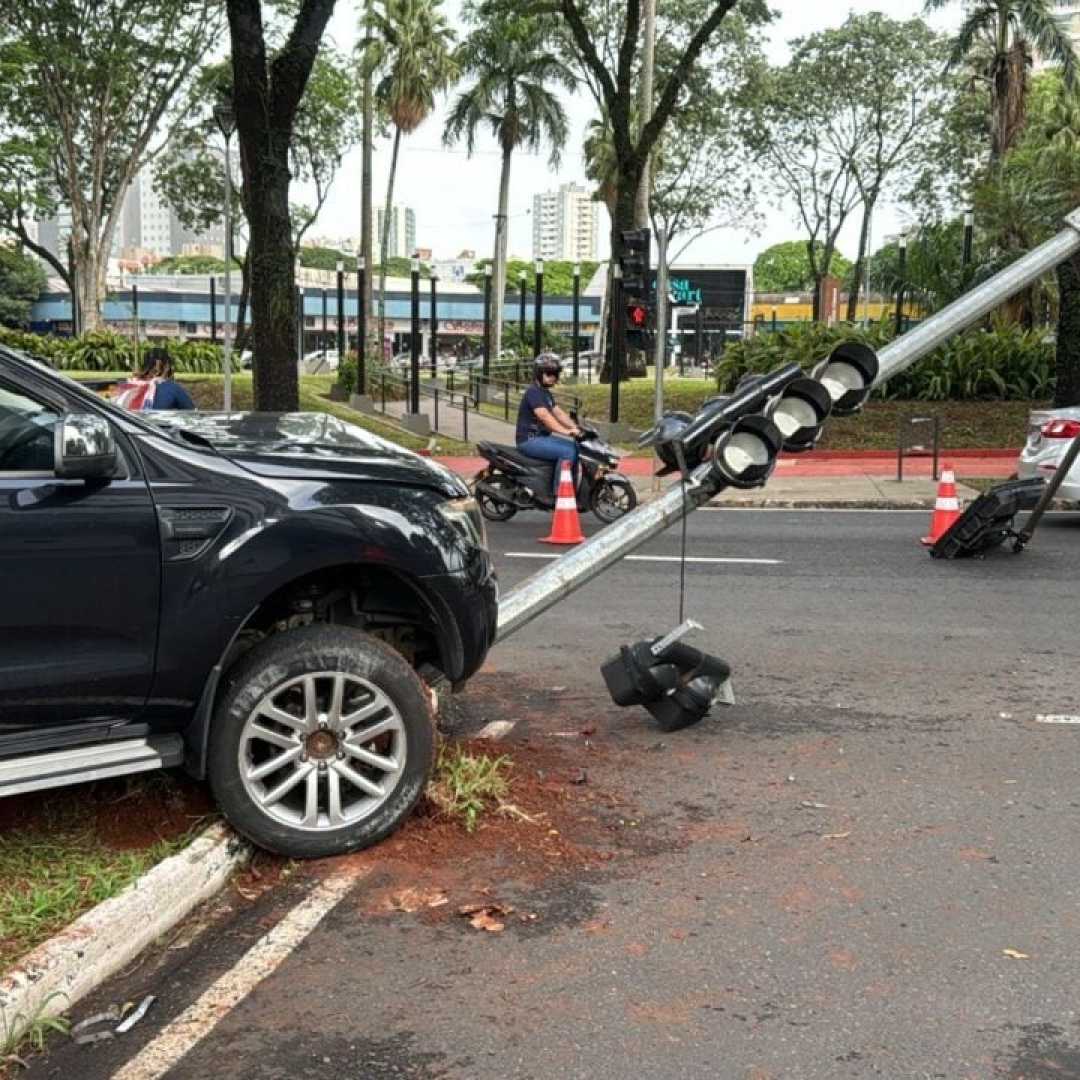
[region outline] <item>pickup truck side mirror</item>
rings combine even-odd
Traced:
[[[92,414],[71,414],[62,414],[58,419],[55,430],[54,457],[54,470],[58,478],[69,479],[103,479],[114,476],[118,460],[118,453],[111,425],[105,418]]]

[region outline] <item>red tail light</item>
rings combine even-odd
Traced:
[[[1059,438],[1070,439],[1080,435],[1080,420],[1070,419],[1052,419],[1045,422],[1041,428],[1042,435],[1047,438]]]

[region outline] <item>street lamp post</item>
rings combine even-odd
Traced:
[[[537,258],[535,264],[534,328],[533,339],[533,357],[538,356],[542,351],[542,321],[544,264],[543,259]]]
[[[410,411],[414,414],[419,414],[419,363],[421,344],[419,288],[419,259],[414,257],[411,261],[411,326],[410,359]]]
[[[519,272],[519,335],[522,351],[524,351],[525,344],[526,322],[526,272],[523,267]]]
[[[430,362],[430,374],[432,379],[437,378],[437,351],[438,335],[437,312],[437,287],[438,277],[436,273],[432,273],[430,280],[430,332],[429,336]]]
[[[365,288],[366,266],[364,256],[357,256],[357,350],[358,356],[357,379],[357,393],[364,394],[366,385],[366,372],[365,368],[366,352],[367,313],[365,299]]]
[[[962,264],[965,268],[970,265],[972,256],[973,220],[974,217],[973,210],[970,208],[965,211],[963,219],[963,231]]]
[[[297,256],[295,267],[297,320],[297,361],[303,358],[304,347],[304,291],[300,282],[301,262]]]
[[[491,348],[492,286],[492,265],[486,264],[484,270],[485,275],[484,296],[484,321],[482,367],[481,371],[484,384],[488,380],[490,372]]]
[[[576,263],[573,268],[572,333],[572,371],[575,381],[579,376],[579,345],[580,323],[580,280],[581,268]]]
[[[339,365],[343,363],[346,351],[345,310],[344,279],[344,262],[340,258],[336,263],[337,334],[337,348]]]
[[[227,412],[231,411],[232,405],[231,383],[232,363],[231,273],[232,253],[231,235],[232,227],[231,215],[232,187],[230,149],[230,140],[236,124],[231,98],[223,91],[218,97],[214,110],[214,118],[224,138],[224,189],[225,193],[223,222],[224,238],[223,248],[224,258],[224,309],[222,323],[223,408]]]

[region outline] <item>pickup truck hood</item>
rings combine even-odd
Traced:
[[[285,478],[318,477],[346,477],[437,489],[454,498],[468,493],[463,481],[448,468],[355,425],[324,413],[285,413],[251,412],[214,413],[165,410],[141,414],[144,418],[182,438],[185,432],[212,445],[215,450],[247,470],[260,476]]]

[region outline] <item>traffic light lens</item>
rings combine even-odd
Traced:
[[[631,326],[637,328],[642,329],[646,327],[647,323],[647,313],[645,307],[639,304],[634,304],[629,306],[628,311],[628,320]]]

